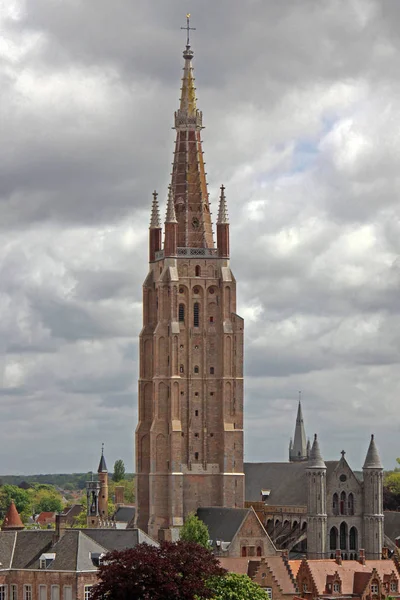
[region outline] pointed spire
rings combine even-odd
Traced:
[[[107,472],[108,472],[104,456],[104,443],[102,443],[102,448],[101,457],[98,469],[98,473]]]
[[[298,407],[295,430],[293,445],[290,459],[293,461],[299,461],[306,460],[308,456],[307,451],[307,440],[305,432],[301,403],[301,392],[299,392],[299,398]]]
[[[224,185],[221,185],[220,190],[221,190],[218,214],[217,224],[229,224],[229,220],[226,200],[225,193],[225,189]]]
[[[158,201],[157,197],[158,195],[156,191],[155,192],[154,190],[153,195],[152,207],[151,212],[150,229],[154,229],[161,228],[161,221]]]
[[[326,469],[326,466],[321,453],[317,437],[317,433],[314,436],[314,441],[311,450],[310,454],[309,461],[307,468],[311,468]]]
[[[377,448],[374,440],[374,436],[372,433],[371,439],[363,467],[363,469],[383,469]]]
[[[186,48],[183,54],[184,64],[179,108],[175,113],[175,122],[176,138],[171,183],[178,224],[177,241],[177,247],[194,248],[214,248],[214,244],[205,168],[202,146],[201,134],[202,124],[202,113],[197,108],[197,102],[192,63],[193,54],[189,42],[189,33],[191,29],[189,25],[190,14],[187,18],[187,28],[188,36]]]
[[[172,191],[171,184],[169,187],[167,205],[166,216],[165,223],[176,223],[178,222],[176,216],[174,201]]]
[[[2,525],[2,530],[15,530],[24,529],[24,525],[16,508],[15,504],[12,499],[9,506]]]

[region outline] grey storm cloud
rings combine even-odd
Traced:
[[[238,281],[238,311],[245,319],[245,372],[246,460],[286,460],[288,442],[294,428],[298,390],[302,390],[306,429],[310,436],[317,430],[325,458],[335,458],[344,446],[350,462],[359,468],[371,433],[375,432],[386,468],[393,466],[397,454],[400,345],[400,177],[397,163],[400,147],[400,91],[398,82],[400,6],[391,0],[293,0],[201,1],[127,0],[55,3],[50,0],[9,0],[0,13],[0,239],[0,340],[1,472],[87,471],[96,467],[102,440],[109,463],[123,457],[128,471],[133,470],[133,434],[137,416],[138,335],[141,325],[141,285],[147,270],[147,235],[152,190],[157,188],[163,211],[173,155],[173,114],[178,106],[186,10],[192,12],[194,61],[198,100],[205,126],[203,137],[211,204],[215,215],[219,184],[226,186],[231,225],[232,268]]]

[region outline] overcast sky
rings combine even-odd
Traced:
[[[152,190],[159,190],[163,215],[173,153],[173,114],[178,105],[186,11],[192,12],[194,63],[199,108],[203,111],[203,140],[210,196],[215,216],[219,184],[225,183],[231,222],[231,265],[238,282],[238,311],[245,319],[245,461],[287,461],[289,439],[294,432],[298,391],[302,390],[306,435],[318,432],[324,458],[338,458],[343,447],[352,466],[360,468],[373,432],[386,468],[392,468],[399,453],[400,341],[400,83],[400,3],[396,0],[111,0],[0,0],[0,345],[1,351],[0,474],[96,470],[103,441],[109,468],[122,457],[128,470],[133,471],[133,433],[136,425],[138,335],[141,325],[141,285],[147,273],[147,239]]]

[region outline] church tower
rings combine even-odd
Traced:
[[[217,244],[215,248],[201,139],[202,113],[197,109],[192,63],[193,53],[188,39],[183,55],[184,65],[179,109],[175,113],[176,138],[171,183],[168,192],[163,245],[160,214],[157,193],[153,194],[149,235],[149,271],[143,286],[143,326],[140,336],[140,368],[138,392],[138,422],[136,433],[137,526],[157,539],[176,539],[186,516],[200,506],[243,507],[244,498],[243,447],[243,319],[236,314],[236,282],[229,265],[229,223],[225,190],[221,185],[217,223]]]
[[[322,457],[317,437],[315,433],[314,440],[306,470],[308,491],[307,514],[308,512],[307,525],[307,557],[310,559],[320,559],[325,558],[327,537],[327,518],[326,495],[326,465]]]
[[[364,503],[364,537],[365,555],[367,559],[381,559],[384,538],[383,526],[384,522],[383,507],[383,469],[373,435],[371,435],[371,439],[363,467]]]

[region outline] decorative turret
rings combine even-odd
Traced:
[[[151,213],[151,217],[149,231],[149,261],[152,262],[156,259],[156,254],[161,248],[161,223],[159,207],[157,198],[158,194],[155,190],[153,193],[153,199]]]
[[[295,429],[294,440],[291,448],[289,452],[289,458],[290,462],[299,462],[308,460],[309,454],[307,441],[304,426],[301,403],[301,400],[299,399],[297,416]]]
[[[229,222],[227,206],[225,195],[225,187],[221,185],[221,190],[218,214],[217,225],[217,244],[219,255],[220,257],[227,258],[229,257]]]
[[[108,518],[108,472],[105,460],[104,453],[104,444],[102,444],[102,451],[99,465],[98,470],[98,481],[100,485],[98,505],[99,509],[99,516],[102,521],[106,521]]]
[[[383,468],[375,442],[373,433],[372,435],[363,468],[364,518],[364,538],[365,554],[367,559],[381,559],[384,537],[383,528]]]
[[[169,186],[165,224],[165,231],[164,254],[165,257],[175,257],[177,254],[177,245],[178,223],[176,215],[173,196],[171,186]]]
[[[178,223],[178,246],[189,248],[214,248],[210,209],[207,188],[205,168],[200,134],[202,127],[202,113],[197,109],[192,62],[193,52],[190,46],[189,33],[191,29],[189,23],[190,15],[187,15],[187,44],[183,53],[184,63],[180,103],[180,107],[175,113],[175,120],[176,138],[171,185]]]
[[[1,529],[4,531],[16,531],[24,529],[24,525],[16,508],[15,504],[12,499],[4,519],[3,524]]]
[[[308,494],[307,511],[308,515],[307,536],[307,557],[310,559],[321,559],[325,557],[326,551],[327,529],[326,494],[326,466],[321,453],[317,437],[317,434],[315,434],[306,471],[307,475]]]

